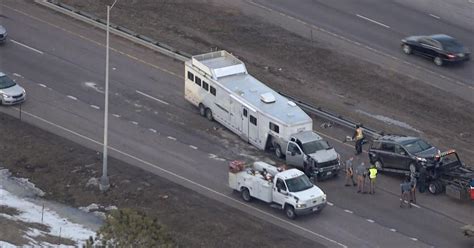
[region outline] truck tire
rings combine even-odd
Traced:
[[[252,198],[248,189],[247,188],[243,188],[241,191],[241,195],[243,200],[247,202],[249,202],[253,199]]]
[[[275,147],[275,155],[279,158],[283,158],[283,156],[280,145],[277,144]]]
[[[285,213],[285,214],[289,219],[294,220],[296,218],[296,214],[293,206],[289,205],[286,205],[284,209]]]
[[[441,181],[437,180],[435,181],[430,182],[428,188],[429,192],[436,195],[437,194],[441,193],[443,190],[443,185]]]
[[[199,105],[199,112],[201,116],[205,117],[206,113],[206,108],[201,102]]]
[[[206,108],[205,113],[206,118],[210,121],[211,121],[215,120],[213,118],[212,110],[208,108]]]

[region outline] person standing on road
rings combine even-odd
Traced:
[[[375,183],[377,174],[377,170],[375,166],[376,165],[371,165],[371,168],[369,170],[370,189],[369,194],[375,194]]]
[[[415,173],[410,173],[410,183],[411,187],[410,194],[410,202],[414,202],[412,203],[416,204],[416,194],[417,179]]]
[[[353,162],[354,157],[350,157],[345,163],[345,169],[346,175],[345,182],[345,186],[350,186],[349,182],[352,181],[352,185],[355,186],[356,186],[356,183],[354,179]]]
[[[407,205],[411,208],[412,207],[410,201],[410,194],[411,188],[410,179],[408,178],[406,178],[404,182],[401,185],[400,183],[401,191],[401,198],[400,207],[403,208],[404,203],[409,204]]]
[[[360,125],[356,125],[356,128],[352,138],[355,142],[355,151],[356,149],[355,155],[360,155],[358,154],[362,153],[362,144],[364,137],[363,130]]]
[[[357,182],[358,189],[357,193],[363,193],[365,192],[364,188],[365,180],[364,174],[366,170],[364,161],[356,168]]]

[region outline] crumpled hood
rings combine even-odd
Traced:
[[[314,153],[308,155],[314,160],[320,163],[325,162],[331,161],[337,159],[338,155],[334,148],[330,148],[332,149],[324,150],[320,150]]]
[[[14,96],[19,95],[23,93],[23,88],[17,84],[13,86],[8,88],[2,89],[0,89],[0,93],[2,93],[6,94],[10,96]]]

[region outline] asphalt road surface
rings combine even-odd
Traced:
[[[110,155],[167,178],[203,194],[330,247],[465,247],[473,244],[462,235],[459,228],[465,224],[474,221],[472,204],[455,202],[443,196],[418,195],[419,205],[411,209],[399,209],[399,188],[400,178],[381,175],[378,181],[378,189],[375,195],[361,195],[355,193],[355,189],[343,187],[343,177],[318,184],[327,193],[330,204],[318,215],[301,217],[295,221],[287,221],[282,212],[258,202],[244,203],[227,186],[227,165],[230,160],[239,159],[275,157],[257,151],[215,123],[209,122],[198,115],[198,111],[183,99],[183,64],[111,36],[110,106],[109,137]],[[38,126],[100,151],[103,129],[105,42],[104,32],[32,4],[14,1],[1,1],[2,21],[9,30],[9,40],[5,46],[0,47],[0,68],[27,89],[28,100],[21,108],[21,118]],[[349,131],[333,128],[321,130],[316,123],[315,128],[323,134],[346,159],[354,151],[350,145],[339,142]],[[19,107],[1,107],[0,111],[20,117]]]

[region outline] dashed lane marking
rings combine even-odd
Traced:
[[[353,211],[346,209],[343,211],[351,214],[353,214]]]
[[[72,95],[67,95],[67,98],[77,101],[78,100],[77,97],[71,96]]]
[[[10,41],[16,44],[26,48],[42,55],[44,54],[43,52],[37,49],[31,47],[15,40],[11,39],[10,40]]]
[[[375,223],[375,221],[371,219],[367,219],[367,221],[371,223]]]
[[[418,241],[418,239],[413,237],[409,238],[414,241]]]
[[[117,118],[118,118],[122,117],[118,114],[113,114],[111,115]]]
[[[20,78],[25,78],[23,76],[17,73],[13,73],[13,75]]]
[[[169,105],[169,103],[160,99],[154,97],[140,91],[136,90],[136,93],[140,94],[144,96],[159,102],[165,104],[165,105]]]
[[[89,106],[95,109],[100,110],[100,107],[95,105],[91,105]]]
[[[360,14],[356,14],[356,16],[365,20],[376,24],[389,29],[391,27],[387,25],[382,23],[369,18],[361,15]]]
[[[160,167],[152,163],[137,157],[110,146],[108,146],[109,149],[114,151],[120,154],[130,158],[143,164],[158,170],[164,173],[181,180],[198,187],[206,191],[210,192],[238,205],[248,208],[263,215],[267,216],[300,230],[325,240],[336,245],[344,248],[348,248],[348,246],[341,243],[323,235],[318,233],[296,224],[295,223],[279,217],[256,207],[233,198],[227,195],[208,187],[198,183],[185,177]],[[93,139],[57,124],[49,121],[45,119],[23,110],[22,113],[36,119],[67,132],[89,141],[98,145],[103,146],[103,143],[97,141]],[[19,108],[15,107],[18,112]]]
[[[392,229],[388,229],[393,232],[397,232],[397,230],[393,228],[390,228]]]
[[[196,150],[198,149],[199,148],[193,145],[189,145],[189,147],[195,150]]]
[[[154,133],[157,133],[157,130],[150,128],[148,130]]]
[[[334,206],[334,204],[330,202],[328,202],[326,203],[330,206]]]
[[[134,125],[138,125],[138,122],[134,121],[132,121],[130,122]]]
[[[429,14],[430,16],[436,19],[440,19],[440,17],[436,15],[432,14]]]
[[[178,140],[174,137],[170,136],[166,137],[171,140],[177,141],[175,140]]]
[[[38,84],[40,87],[46,88],[48,87],[44,84],[40,84],[42,83]]]

